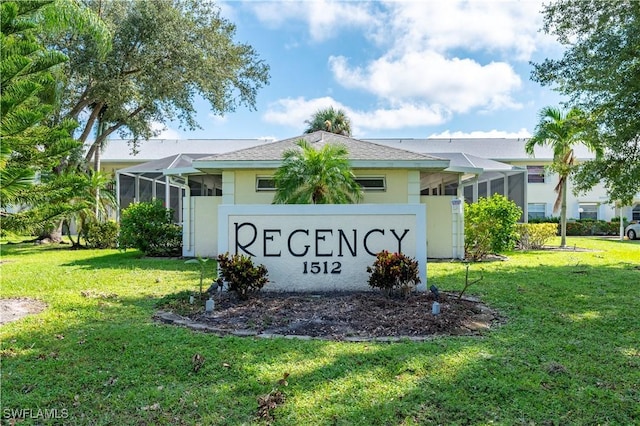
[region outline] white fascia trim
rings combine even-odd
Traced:
[[[422,170],[427,169],[434,169],[443,170],[449,167],[450,161],[448,160],[351,160],[350,163],[353,169],[379,168],[400,169],[418,169]]]
[[[162,174],[166,176],[167,175],[181,175],[194,174],[198,174],[202,173],[201,171],[195,168],[191,167],[182,167],[184,168],[180,168],[166,169],[162,170]]]
[[[407,169],[437,169],[442,170],[447,168],[450,164],[449,160],[350,160],[351,167],[359,169],[372,168]],[[230,161],[193,161],[192,166],[198,169],[232,169],[236,170],[241,169],[276,169],[282,164],[282,160],[259,160],[255,161],[243,160],[232,160]]]
[[[453,166],[455,167],[449,167],[442,171],[449,172],[455,172],[469,174],[482,174],[484,171],[484,169],[480,168],[467,167],[461,166],[457,166],[459,167]]]
[[[192,167],[199,169],[216,169],[220,170],[239,169],[274,169],[279,167],[283,161],[279,160],[241,160],[219,161],[208,161],[193,161]]]

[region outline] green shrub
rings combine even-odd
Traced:
[[[231,257],[228,252],[217,257],[220,273],[220,277],[227,282],[229,291],[234,291],[240,300],[246,300],[251,292],[258,292],[268,281],[268,271],[264,265],[255,266],[252,261],[251,257],[240,254],[231,255]]]
[[[371,287],[378,288],[387,295],[397,291],[406,296],[411,291],[420,283],[418,263],[415,259],[409,257],[401,253],[393,253],[383,250],[377,254],[373,266],[367,267],[367,271],[370,275],[368,282]]]
[[[100,249],[113,248],[117,247],[119,227],[117,223],[112,220],[104,222],[90,222],[85,225],[82,231],[82,235],[85,240],[88,247]]]
[[[561,218],[559,217],[546,217],[542,218],[530,218],[527,223],[555,223],[559,224]]]
[[[567,236],[581,236],[604,235],[619,235],[619,225],[620,227],[619,219],[616,221],[608,222],[601,220],[587,219],[571,220],[567,222]]]
[[[120,227],[119,247],[123,249],[134,248],[141,250],[146,256],[177,256],[181,254],[182,240],[182,230],[180,226],[173,223],[173,212],[165,208],[160,200],[132,204],[122,212]]]
[[[516,225],[522,213],[521,209],[512,201],[501,195],[497,194],[489,198],[481,198],[475,203],[469,204],[465,202],[465,251],[466,257],[474,261],[484,258],[489,254],[505,251],[513,248],[517,239]]]
[[[517,232],[519,236],[519,244],[522,249],[526,250],[542,248],[546,243],[550,239],[557,235],[558,227],[555,223],[525,223],[517,225]]]

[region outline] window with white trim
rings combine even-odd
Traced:
[[[274,191],[276,190],[275,181],[273,177],[262,177],[258,176],[257,178],[256,176],[256,191]]]
[[[527,183],[545,183],[545,171],[544,166],[527,166]]]
[[[579,211],[580,219],[591,219],[598,220],[598,204],[594,203],[579,203]]]
[[[386,191],[386,181],[385,177],[356,177],[355,180],[361,187],[363,191]]]
[[[632,212],[632,219],[630,220],[638,221],[636,220],[640,220],[640,204],[637,204],[633,207]]]
[[[527,207],[528,213],[528,218],[529,220],[534,219],[538,219],[545,218],[546,216],[546,204],[544,203],[528,203]]]

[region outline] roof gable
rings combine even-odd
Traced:
[[[202,159],[202,161],[214,161],[218,162],[231,161],[280,161],[285,151],[295,148],[298,140],[304,140],[316,148],[320,148],[327,144],[340,144],[346,146],[350,161],[362,160],[367,161],[383,160],[388,161],[406,161],[443,160],[442,158],[376,143],[369,141],[364,141],[323,131],[318,131],[311,133],[240,150],[216,155]]]

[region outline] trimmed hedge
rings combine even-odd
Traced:
[[[603,220],[585,219],[567,219],[567,236],[583,236],[606,235],[618,235],[620,225],[619,218],[614,218],[610,223]],[[550,223],[557,224],[557,231],[556,235],[560,235],[560,217],[550,217],[548,218],[538,218],[529,220],[529,224],[542,223]],[[627,221],[625,220],[623,225],[627,226]]]

